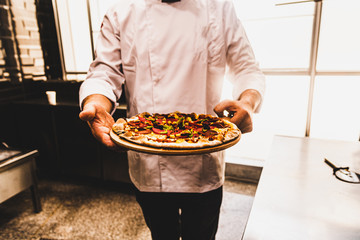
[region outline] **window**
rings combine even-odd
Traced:
[[[244,135],[240,145],[228,150],[228,159],[236,162],[236,157],[241,159],[265,159],[270,146],[273,135],[301,136],[352,141],[358,141],[360,132],[360,114],[359,107],[360,99],[358,93],[360,89],[360,38],[360,32],[355,24],[360,21],[360,2],[356,0],[329,0],[316,3],[312,2],[276,4],[280,1],[258,0],[251,1],[241,0],[235,1],[239,17],[242,21],[261,67],[267,75],[267,90],[263,107],[261,113],[254,117],[254,132]],[[315,35],[319,33],[319,41]]]
[[[356,26],[360,21],[360,1],[356,0],[328,0],[323,2],[323,7],[320,31],[318,58],[316,69],[317,71],[314,88],[314,102],[312,112],[310,137],[336,139],[352,141],[359,141],[360,129],[360,113],[359,108],[360,100],[359,96],[360,86],[360,29]]]
[[[360,72],[360,31],[358,25],[360,22],[360,1],[356,0],[327,0],[324,4],[323,9],[320,36],[319,50],[317,66],[317,71],[337,72],[341,71],[345,72],[347,71]]]
[[[294,4],[277,6],[276,1],[270,0],[236,0],[235,3],[238,15],[243,24],[256,55],[262,69],[294,69],[307,70],[309,67],[309,62],[311,49],[312,31],[314,12],[314,3]]]
[[[115,0],[101,0],[103,1],[95,0],[89,0],[89,4],[90,10],[89,8],[89,13],[91,17],[91,25],[93,37],[94,46],[94,48],[96,44],[96,40],[100,31],[100,29],[103,17],[108,9],[113,5],[119,1]]]
[[[267,89],[262,107],[260,113],[254,115],[254,128],[252,133],[244,134],[239,144],[234,147],[229,149],[227,156],[234,162],[246,159],[266,159],[274,134],[300,137],[304,136],[306,125],[307,108],[308,104],[309,80],[309,76],[299,76],[285,75],[283,76],[267,76]]]
[[[314,102],[313,107],[312,120],[311,125],[312,125],[310,137],[331,139],[348,140],[355,141],[359,140],[360,128],[360,112],[359,107],[360,101],[360,97],[359,93],[360,89],[360,76],[318,76],[315,82]]]
[[[84,79],[92,59],[92,50],[90,34],[89,21],[87,9],[87,4],[86,0],[77,0],[75,1],[65,0],[55,1],[57,10],[58,22],[60,32],[63,54],[62,54],[64,61],[65,77],[69,80],[76,79]]]

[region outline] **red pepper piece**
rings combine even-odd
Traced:
[[[165,130],[161,130],[153,127],[152,130],[154,133],[159,134],[167,134],[167,131]]]

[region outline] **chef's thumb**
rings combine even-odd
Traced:
[[[214,109],[213,109],[216,114],[220,117],[223,117],[224,116],[224,112],[225,110],[229,110],[233,105],[233,101],[225,99],[225,100],[222,101],[216,105]]]
[[[87,106],[86,104],[81,112],[80,111],[79,117],[81,120],[86,121],[90,121],[94,119],[96,112],[96,108],[95,106],[91,104],[87,104]]]

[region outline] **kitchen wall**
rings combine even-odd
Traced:
[[[52,5],[51,0],[0,0],[0,17],[1,21],[0,26],[0,81],[4,81],[9,80],[13,82],[19,82],[29,80],[61,79],[62,75],[61,64]]]

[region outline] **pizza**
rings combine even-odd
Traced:
[[[206,114],[186,113],[175,112],[167,114],[152,114],[145,112],[127,119],[119,118],[113,126],[112,131],[122,139],[134,143],[157,148],[180,149],[193,149],[216,146],[229,142],[240,137],[241,133],[235,124],[225,119]]]

